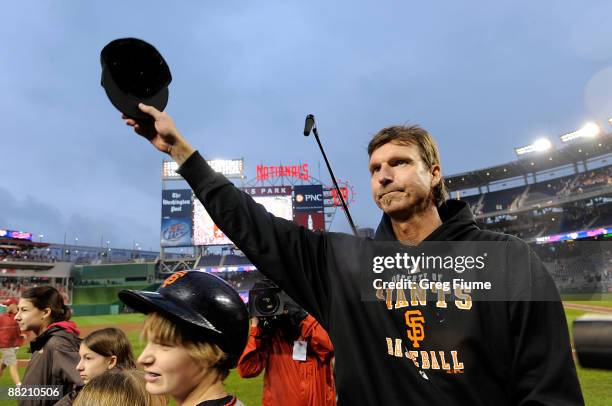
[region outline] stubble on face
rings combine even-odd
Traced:
[[[384,194],[378,199],[377,204],[386,214],[395,219],[404,221],[412,218],[426,211],[434,202],[433,189],[430,189],[427,194],[412,194],[408,191],[400,191]],[[403,199],[409,203],[402,205],[401,204]],[[401,205],[402,206],[395,208],[394,204]]]

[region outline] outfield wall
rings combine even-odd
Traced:
[[[130,289],[141,290],[149,287],[152,284],[124,284],[122,285],[100,286],[81,286],[73,288],[73,305],[80,305],[103,304],[109,304],[118,303],[118,292],[123,289]]]
[[[73,311],[73,316],[91,316],[100,315],[119,314],[120,308],[120,304],[88,304],[74,305],[74,303],[71,307]]]
[[[130,284],[126,285],[116,285],[104,287],[99,286],[79,287],[73,289],[73,303],[71,307],[75,316],[89,316],[96,315],[119,314],[123,307],[118,298],[118,292],[123,289],[146,290],[152,291],[156,290],[159,284],[138,285]]]
[[[133,289],[137,290],[146,289],[155,286],[156,262],[147,262],[145,263],[132,263],[81,265],[75,267],[74,281],[72,297],[73,309],[74,314],[78,316],[110,314],[118,314],[121,308],[118,298],[118,292],[123,289]]]
[[[148,262],[144,263],[132,263],[110,264],[84,265],[75,267],[75,282],[79,285],[85,284],[100,285],[108,285],[110,281],[118,284],[133,283],[149,284],[154,282],[155,278],[156,266],[156,262]]]

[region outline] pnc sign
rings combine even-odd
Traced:
[[[323,185],[296,185],[294,188],[294,210],[300,212],[312,211],[313,212],[322,212],[324,209],[324,204]]]
[[[298,203],[307,202],[322,202],[323,200],[322,194],[314,195],[303,195],[300,194],[296,195],[296,200]]]

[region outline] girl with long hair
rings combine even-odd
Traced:
[[[77,371],[84,384],[88,385],[91,380],[107,371],[120,369],[121,370],[135,369],[136,367],[131,345],[127,337],[123,331],[119,329],[110,327],[94,331],[84,338],[80,345],[79,352],[80,361],[76,366]],[[82,387],[79,387],[66,394],[55,406],[70,406],[79,393]]]

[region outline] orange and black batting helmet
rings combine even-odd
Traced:
[[[136,311],[146,314],[156,312],[166,317],[177,324],[185,326],[198,332],[208,341],[216,344],[228,354],[231,367],[235,366],[244,349],[247,341],[249,328],[249,316],[246,306],[235,289],[224,280],[207,272],[199,271],[180,271],[169,276],[155,292],[132,290],[123,290],[119,292],[119,299],[128,306]]]

